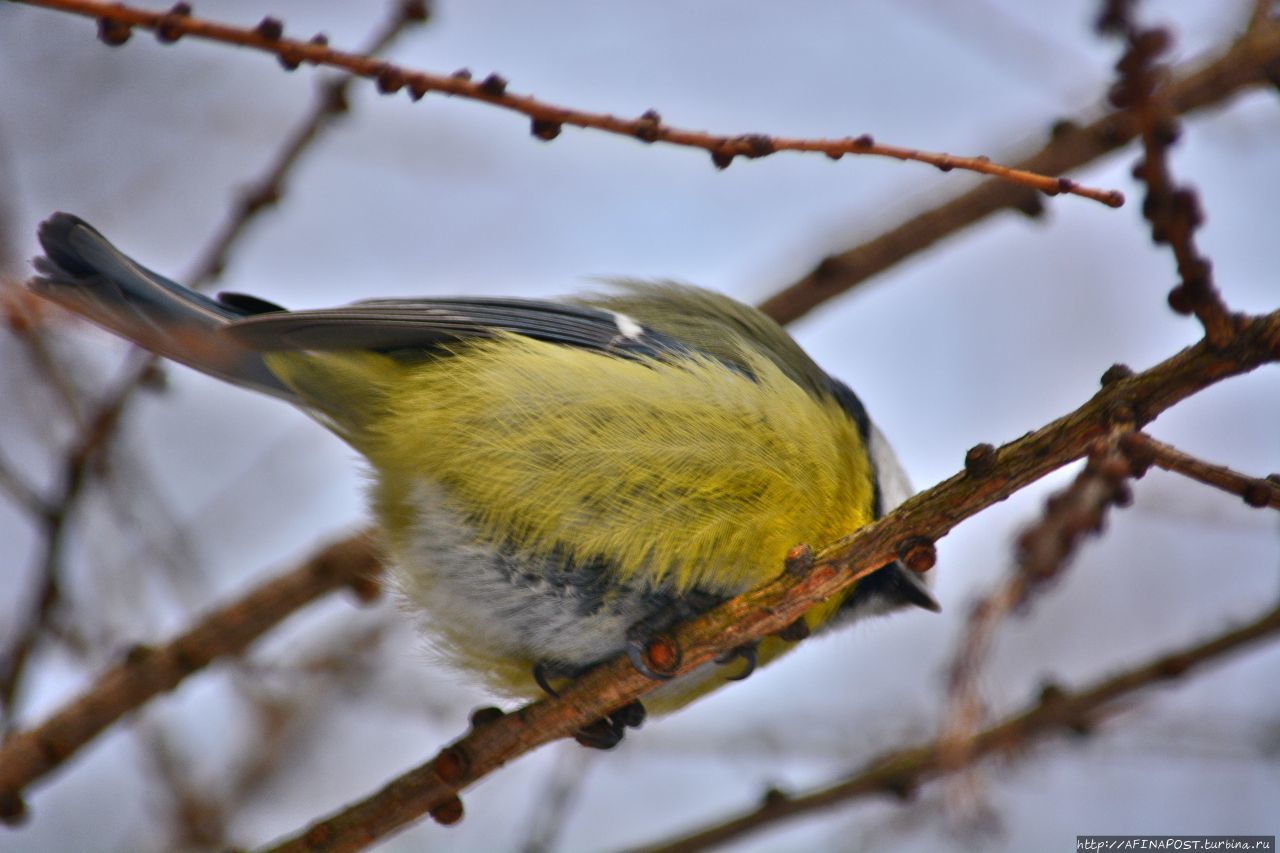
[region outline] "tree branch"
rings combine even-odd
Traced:
[[[1128,453],[1137,462],[1154,465],[1167,471],[1176,473],[1242,498],[1248,506],[1280,509],[1280,474],[1272,474],[1264,478],[1256,478],[1241,474],[1227,467],[1208,463],[1185,453],[1144,433],[1134,433],[1126,439]]]
[[[803,277],[762,302],[759,308],[782,324],[791,323],[827,301],[850,290],[918,252],[1002,210],[1018,210],[1035,217],[1043,209],[1039,196],[1019,186],[990,181],[938,206],[915,215],[878,236],[845,251],[828,256]],[[1166,104],[1173,114],[1187,114],[1221,102],[1249,88],[1272,83],[1280,62],[1280,23],[1272,22],[1253,27],[1215,60],[1195,70],[1182,70],[1161,91]],[[1063,121],[1056,124],[1050,140],[1038,151],[1016,161],[1015,168],[1047,174],[1066,174],[1123,146],[1136,137],[1138,130],[1134,117],[1126,110],[1117,110],[1088,123]]]
[[[973,462],[967,470],[911,498],[894,512],[820,551],[808,569],[798,557],[779,578],[739,596],[651,644],[649,657],[671,662],[656,668],[680,675],[716,659],[722,652],[793,625],[807,610],[896,558],[927,569],[933,541],[967,518],[1083,454],[1090,444],[1120,423],[1142,426],[1178,401],[1218,381],[1280,359],[1280,313],[1241,320],[1234,338],[1222,349],[1202,342],[1143,372],[1126,376],[1113,370],[1102,390],[1077,410]],[[383,789],[269,848],[274,851],[358,850],[429,812],[437,821],[450,824],[463,816],[459,792],[517,756],[572,733],[657,687],[623,656],[590,671],[563,690],[559,698],[533,702],[506,716],[494,708],[474,713],[471,730],[426,763],[389,782]]]
[[[1122,37],[1127,49],[1117,64],[1119,77],[1109,94],[1110,104],[1130,112],[1137,123],[1144,157],[1134,167],[1134,175],[1148,187],[1141,210],[1150,223],[1153,243],[1170,245],[1181,282],[1169,295],[1169,304],[1181,314],[1195,314],[1204,327],[1208,341],[1217,344],[1230,338],[1231,318],[1213,281],[1211,263],[1196,249],[1195,232],[1204,221],[1199,199],[1194,189],[1176,184],[1169,169],[1167,153],[1182,132],[1169,106],[1164,84],[1168,70],[1157,61],[1173,42],[1168,30],[1160,28],[1141,29],[1132,18],[1129,3],[1109,0],[1097,24],[1099,32]]]
[[[1039,700],[1021,712],[1012,715],[976,734],[971,761],[993,754],[1018,755],[1033,741],[1058,732],[1087,734],[1118,699],[1161,682],[1177,678],[1280,633],[1280,605],[1247,624],[1107,678],[1078,691],[1066,692],[1052,684],[1042,689]],[[943,742],[937,741],[921,746],[896,750],[872,762],[851,777],[807,794],[794,797],[772,790],[758,808],[678,839],[637,848],[648,853],[690,853],[715,847],[788,819],[821,811],[865,796],[886,794],[902,798],[910,796],[921,784],[955,769],[946,762]]]
[[[369,534],[360,534],[324,547],[293,571],[267,582],[244,597],[212,613],[176,639],[161,647],[134,646],[123,661],[102,673],[88,690],[69,702],[36,728],[12,735],[0,744],[0,819],[15,820],[23,815],[22,789],[61,764],[120,717],[159,694],[172,689],[186,678],[219,658],[239,654],[259,636],[314,599],[347,584],[355,587],[358,593],[369,594],[368,579],[380,570],[376,549]]]
[[[1026,613],[1033,598],[1061,576],[1075,548],[1086,535],[1101,532],[1106,511],[1113,506],[1127,506],[1132,499],[1127,480],[1141,474],[1141,469],[1125,452],[1124,438],[1131,434],[1132,424],[1119,424],[1108,438],[1094,442],[1085,467],[1068,487],[1050,496],[1040,519],[1017,538],[1014,566],[1005,579],[973,605],[948,673],[948,699],[943,730],[939,738],[943,762],[949,770],[969,768],[971,772],[980,726],[984,721],[985,708],[979,684],[997,632],[1013,612]],[[957,776],[948,794],[961,807],[972,812],[978,803],[980,786],[975,772]]]
[[[985,157],[963,157],[876,143],[869,135],[839,139],[786,138],[761,134],[719,135],[668,126],[652,109],[635,120],[568,108],[507,91],[507,80],[494,73],[475,83],[467,70],[448,75],[415,71],[364,55],[331,49],[320,37],[307,41],[284,38],[282,22],[268,16],[255,28],[242,28],[194,17],[184,3],[167,12],[157,12],[96,0],[14,0],[22,3],[97,19],[100,38],[107,44],[120,45],[127,41],[134,27],[152,31],[165,43],[189,36],[273,53],[289,71],[304,63],[340,68],[354,75],[376,80],[379,91],[389,95],[406,88],[415,100],[432,91],[482,102],[529,117],[532,135],[547,142],[557,137],[565,124],[635,138],[646,143],[660,142],[705,150],[717,168],[725,168],[738,156],[755,159],[783,151],[819,153],[838,160],[845,155],[872,155],[930,164],[944,171],[957,169],[985,174],[1051,195],[1066,193],[1088,198],[1115,208],[1124,204],[1121,192],[1086,187],[1069,180],[996,164]]]
[[[321,84],[309,112],[291,132],[266,171],[242,195],[185,280],[193,289],[201,289],[221,276],[232,248],[252,220],[267,208],[278,203],[289,175],[306,152],[330,123],[345,115],[348,109],[348,94],[353,78],[345,75]],[[371,37],[361,53],[375,56],[385,51],[408,27],[426,22],[428,15],[424,0],[396,0],[390,17]]]

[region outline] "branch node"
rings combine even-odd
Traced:
[[[732,163],[735,156],[734,152],[723,147],[711,152],[710,156],[715,167],[720,170],[727,169]]]
[[[559,136],[562,130],[562,124],[556,121],[538,118],[533,118],[531,121],[531,132],[534,137],[544,141],[550,141]]]
[[[386,63],[376,75],[376,86],[378,91],[383,94],[394,94],[405,86],[405,78],[403,72],[398,68]]]
[[[744,149],[742,153],[749,158],[758,158],[770,155],[776,152],[776,145],[770,136],[763,134],[746,134],[734,140],[737,145]]]
[[[124,657],[125,664],[132,667],[141,665],[154,654],[154,647],[141,643],[135,643],[126,650]]]
[[[883,786],[883,790],[898,800],[905,802],[914,799],[918,791],[918,782],[906,774],[886,780]]]
[[[1108,425],[1114,428],[1122,428],[1131,427],[1137,423],[1134,407],[1127,401],[1121,400],[1115,400],[1108,405],[1103,413]]]
[[[936,564],[937,556],[936,547],[932,539],[922,536],[913,536],[903,541],[897,550],[899,560],[911,571],[920,574],[927,572]]]
[[[279,41],[283,36],[283,25],[282,21],[271,16],[265,16],[254,29],[255,33],[260,37],[266,41],[271,42]]]
[[[163,44],[171,44],[179,40],[183,33],[178,19],[190,17],[192,13],[192,6],[185,2],[178,2],[161,18],[155,29],[155,35],[158,41]]]
[[[761,807],[766,810],[780,806],[790,802],[791,798],[789,794],[775,786],[770,786],[765,792],[761,800]]]
[[[966,472],[972,478],[983,478],[989,475],[994,469],[996,462],[996,455],[994,446],[988,443],[980,443],[970,448],[965,455],[964,464]]]
[[[365,605],[370,605],[381,599],[383,592],[382,586],[375,577],[367,575],[355,575],[348,580],[346,586],[352,592],[359,603]]]
[[[446,826],[454,824],[460,821],[464,815],[463,804],[457,796],[453,796],[434,806],[429,811],[430,817],[438,823]]]
[[[481,92],[492,97],[501,97],[505,95],[508,81],[497,73],[491,73],[480,82],[479,87]]]
[[[660,136],[662,120],[660,115],[656,110],[650,109],[644,112],[637,121],[633,136],[644,142],[649,143],[656,142]]]
[[[105,44],[112,46],[121,46],[128,41],[132,33],[132,28],[128,23],[107,17],[102,17],[97,19],[98,29],[98,38]]]
[[[1105,371],[1100,380],[1101,386],[1105,388],[1130,377],[1134,375],[1134,370],[1123,363],[1115,363]]]
[[[399,14],[402,20],[413,23],[422,23],[427,21],[429,16],[427,5],[423,0],[406,0],[401,5]]]
[[[784,569],[789,575],[799,576],[807,574],[813,567],[815,560],[813,551],[808,544],[800,544],[791,548],[786,554],[784,562]]]
[[[0,823],[12,827],[18,826],[26,822],[30,816],[23,798],[20,793],[12,791],[0,792]]]
[[[1248,506],[1256,508],[1263,508],[1269,505],[1271,498],[1272,489],[1262,482],[1252,484],[1246,488],[1242,497],[1244,501]]]
[[[458,787],[465,779],[471,762],[466,752],[462,747],[455,744],[444,749],[438,754],[432,764],[432,769],[437,778],[445,784],[451,787]]]
[[[469,718],[470,725],[473,730],[485,727],[494,723],[503,718],[506,714],[500,709],[493,706],[484,706],[473,711]]]
[[[787,642],[800,642],[810,636],[810,629],[804,617],[803,616],[773,635]]]

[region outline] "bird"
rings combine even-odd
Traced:
[[[719,293],[674,282],[617,281],[604,291],[557,300],[481,297],[368,299],[333,308],[291,311],[261,298],[228,291],[212,299],[140,265],[80,218],[59,211],[40,224],[30,290],[159,355],[299,407],[362,455],[371,472],[370,502],[392,584],[438,656],[506,698],[531,699],[624,652],[651,678],[642,652],[649,638],[779,574],[788,551],[800,543],[826,544],[884,515],[913,493],[901,464],[853,390],[821,369],[781,326],[758,310]],[[644,698],[578,732],[585,746],[610,749],[649,712],[671,712],[786,653],[797,636],[907,607],[939,610],[927,580],[894,561],[805,613],[799,631],[772,637],[662,684]]]

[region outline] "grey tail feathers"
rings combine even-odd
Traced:
[[[215,301],[147,269],[126,256],[84,221],[70,214],[58,212],[41,224],[37,236],[46,254],[33,262],[38,275],[28,284],[37,293],[154,352],[224,380],[293,401],[297,397],[271,373],[260,354],[222,333],[222,327],[247,315],[273,309],[283,310],[259,300]]]

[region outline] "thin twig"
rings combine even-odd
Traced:
[[[895,558],[923,571],[931,564],[932,543],[967,518],[1083,454],[1093,441],[1108,434],[1119,421],[1141,427],[1177,401],[1223,379],[1280,359],[1280,313],[1246,320],[1226,348],[1215,348],[1202,341],[1145,372],[1111,379],[1094,398],[1077,410],[989,454],[989,465],[977,466],[915,496],[887,516],[830,545],[810,561],[797,557],[793,571],[735,598],[650,645],[650,658],[665,661],[656,667],[676,675],[689,672],[731,649],[791,626],[809,610]],[[433,759],[393,780],[377,792],[271,846],[274,851],[358,850],[428,813],[444,824],[463,816],[459,792],[514,758],[543,744],[571,734],[652,690],[657,685],[622,656],[589,672],[564,689],[558,698],[538,701],[506,716],[494,708],[475,713],[470,732],[444,749]]]
[[[1037,702],[980,732],[974,740],[973,762],[992,754],[1021,755],[1028,744],[1057,732],[1088,733],[1125,696],[1162,682],[1183,677],[1187,673],[1280,634],[1280,607],[1274,608],[1248,624],[1160,657],[1071,693],[1052,685],[1043,688]],[[894,751],[868,764],[852,776],[804,795],[791,796],[773,790],[758,808],[681,838],[638,848],[646,853],[690,853],[722,845],[767,826],[774,826],[788,819],[820,811],[864,797],[888,795],[901,798],[910,796],[920,785],[953,769],[945,760],[943,742],[937,741],[921,746]]]
[[[32,598],[32,606],[25,611],[25,622],[15,635],[0,661],[0,711],[8,724],[27,663],[61,598],[60,585],[61,567],[67,526],[89,477],[90,467],[115,427],[122,410],[112,405],[106,405],[98,410],[66,455],[60,476],[60,488],[58,498],[51,502],[39,518],[42,526],[43,552],[35,573],[35,592]]]
[[[281,199],[288,177],[319,136],[330,124],[346,114],[349,107],[348,93],[354,77],[344,75],[321,83],[308,113],[289,134],[266,171],[243,192],[185,280],[193,289],[202,289],[221,276],[232,248],[255,217]],[[423,0],[396,0],[391,14],[383,25],[373,34],[360,52],[367,55],[378,55],[386,50],[408,29],[427,20],[427,9]]]
[[[62,479],[66,484],[59,498],[41,512],[45,547],[36,573],[37,589],[27,618],[0,662],[0,716],[8,720],[25,665],[59,599],[58,577],[66,522],[77,504],[89,465],[108,444],[133,395],[159,368],[159,358],[148,354],[139,356],[122,381],[96,406],[97,415],[89,422],[83,437],[66,457]],[[351,77],[327,84],[312,111],[291,135],[266,174],[256,184],[249,197],[257,201],[243,203],[226,222],[197,267],[192,287],[203,285],[220,273],[232,248],[254,215],[279,197],[287,175],[324,128],[329,119],[345,110],[345,93]],[[367,51],[374,54],[387,48],[408,26],[426,20],[426,6],[419,0],[396,0],[393,13],[371,38]],[[58,375],[57,367],[43,346],[35,346],[32,353],[41,361],[47,374]],[[38,345],[37,335],[27,335],[27,339]]]
[[[103,672],[89,689],[68,703],[35,728],[12,735],[0,744],[0,818],[14,818],[22,814],[21,790],[62,763],[116,720],[219,658],[238,654],[257,638],[298,609],[317,598],[343,586],[367,587],[368,579],[380,570],[375,546],[367,533],[328,545],[291,572],[267,582],[244,597],[212,613],[177,638],[162,647],[134,646],[124,661]]]
[[[469,71],[448,75],[415,71],[360,54],[333,50],[325,41],[284,39],[282,22],[267,17],[255,28],[242,28],[193,17],[188,13],[158,12],[94,0],[16,0],[24,3],[97,19],[101,40],[112,45],[124,44],[134,27],[155,31],[164,42],[190,36],[274,53],[288,70],[305,63],[340,68],[358,76],[376,80],[380,92],[391,94],[405,88],[415,100],[433,91],[490,104],[529,117],[533,135],[545,142],[555,138],[566,124],[635,138],[647,143],[660,142],[705,150],[718,168],[726,168],[736,157],[759,158],[783,151],[821,153],[836,160],[845,155],[872,155],[930,164],[944,171],[959,169],[988,175],[1051,195],[1070,193],[1117,208],[1124,203],[1121,192],[1084,187],[1074,181],[996,164],[985,157],[962,157],[877,143],[868,135],[838,139],[787,138],[762,134],[719,135],[679,128],[664,123],[654,110],[634,119],[561,107],[529,96],[508,93],[506,80],[494,73],[475,83]]]
[[[1017,210],[1036,217],[1044,209],[1040,198],[1024,188],[990,180],[949,201],[915,215],[866,242],[823,259],[813,270],[760,303],[761,309],[783,324],[793,322],[827,301],[858,286],[913,255],[1003,210]],[[1213,61],[1194,70],[1183,70],[1161,90],[1167,106],[1175,114],[1185,114],[1219,104],[1251,87],[1271,84],[1280,62],[1280,23],[1251,29]],[[1129,143],[1137,134],[1134,117],[1125,110],[1116,110],[1097,120],[1061,121],[1054,126],[1051,138],[1039,151],[1017,160],[1016,168],[1042,173],[1065,175]]]
[[[4,458],[0,456],[0,489],[6,492],[20,507],[33,516],[40,517],[48,515],[52,512],[52,507],[25,478],[20,475]]]
[[[1166,68],[1157,60],[1173,44],[1170,31],[1160,28],[1141,29],[1132,18],[1129,0],[1107,0],[1097,25],[1100,33],[1117,35],[1125,40],[1126,51],[1117,64],[1119,78],[1108,96],[1112,106],[1130,111],[1137,122],[1144,156],[1132,171],[1147,187],[1142,210],[1151,227],[1152,240],[1157,244],[1168,244],[1174,255],[1180,284],[1169,293],[1169,305],[1180,313],[1197,315],[1210,342],[1218,345],[1230,338],[1232,318],[1213,281],[1211,263],[1196,249],[1195,232],[1204,221],[1198,195],[1191,187],[1176,185],[1169,167],[1167,153],[1182,133],[1165,91]]]
[[[1126,438],[1126,451],[1135,461],[1150,464],[1240,497],[1251,507],[1268,507],[1280,509],[1280,474],[1272,474],[1264,478],[1251,477],[1237,472],[1227,467],[1209,463],[1185,453],[1144,433],[1135,433]]]
[[[941,741],[943,760],[949,768],[969,770],[954,777],[947,794],[960,813],[981,813],[980,787],[972,759],[985,709],[979,685],[997,632],[1013,612],[1026,613],[1030,601],[1060,576],[1083,537],[1100,531],[1107,510],[1112,506],[1127,506],[1131,497],[1126,481],[1140,472],[1122,449],[1122,439],[1131,433],[1131,424],[1120,423],[1108,439],[1095,441],[1086,465],[1069,486],[1050,497],[1041,518],[1017,539],[1014,565],[1008,576],[991,592],[981,597],[973,606],[948,673],[948,700]]]
[[[593,756],[585,750],[573,748],[564,751],[558,756],[550,778],[540,786],[538,798],[534,802],[530,829],[526,840],[520,849],[522,853],[549,853],[557,848],[556,840],[562,833],[571,808],[586,780],[590,760]]]

